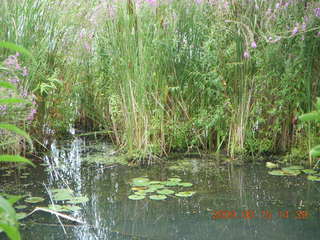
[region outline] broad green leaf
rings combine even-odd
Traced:
[[[276,168],[280,165],[270,162],[266,162],[266,167],[269,168]]]
[[[10,42],[1,41],[0,44],[0,48],[6,48],[13,51],[18,52],[25,55],[29,57],[33,60],[34,60],[34,57],[32,55],[28,50],[23,47]]]
[[[192,191],[188,191],[186,192],[180,192],[176,194],[175,195],[175,196],[182,197],[190,197],[194,195],[196,193]]]
[[[318,172],[312,169],[303,169],[305,170],[301,170],[306,174],[315,174]]]
[[[320,181],[320,177],[318,176],[308,175],[307,178],[308,180],[313,181]]]
[[[21,103],[30,104],[32,103],[28,101],[23,99],[13,98],[9,98],[5,99],[0,99],[0,105],[14,104]]]
[[[18,155],[0,155],[0,162],[11,162],[24,163],[31,164],[29,165],[35,166],[31,161],[25,158]]]
[[[0,222],[0,230],[3,230],[11,240],[20,240],[21,238],[19,231],[17,226],[13,225],[10,225],[5,223]]]
[[[148,197],[152,200],[165,200],[167,198],[166,195],[152,195]]]
[[[134,194],[127,197],[131,200],[141,200],[145,198],[145,195],[138,195]]]
[[[318,146],[313,147],[310,152],[310,153],[312,157],[316,157],[320,156],[320,145],[316,145]]]
[[[0,129],[4,129],[8,131],[13,132],[18,135],[24,137],[29,143],[31,147],[32,149],[33,147],[32,141],[29,135],[23,130],[19,128],[14,125],[7,123],[0,123]]]
[[[181,182],[183,183],[178,183],[178,186],[186,187],[190,187],[194,185],[191,183],[185,182]]]
[[[72,198],[68,201],[66,202],[70,204],[75,204],[84,203],[89,201],[88,197],[84,196],[80,196],[78,197],[74,197]]]
[[[8,82],[4,81],[0,81],[0,87],[3,87],[4,88],[16,90],[16,87],[12,84]]]
[[[299,119],[302,121],[320,120],[320,112],[316,111],[312,111],[314,112],[307,113],[300,116]]]
[[[285,176],[286,175],[283,171],[279,170],[272,170],[274,171],[269,171],[268,174],[276,176]]]
[[[316,107],[319,112],[320,109],[320,99],[318,96],[317,98]]]
[[[161,195],[168,195],[176,193],[175,192],[175,191],[168,189],[160,189],[162,190],[157,190],[157,193]]]
[[[31,197],[27,198],[23,201],[30,203],[36,203],[44,201],[45,199],[41,197]]]

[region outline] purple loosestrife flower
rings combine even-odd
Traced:
[[[257,45],[255,41],[254,40],[251,44],[252,49],[253,48],[257,48]]]
[[[33,120],[35,115],[37,111],[37,110],[33,108],[33,110],[32,108],[27,118],[28,121],[32,121]]]
[[[246,59],[250,58],[250,53],[246,50],[243,55],[244,58]]]
[[[0,105],[0,115],[5,115],[6,114],[7,106],[5,105]]]
[[[147,1],[150,5],[151,6],[156,6],[157,4],[157,0],[146,0],[146,3]]]
[[[196,5],[197,4],[200,4],[204,1],[200,0],[195,0]]]
[[[295,29],[292,30],[292,32],[291,36],[293,36],[297,34],[299,30],[297,26],[293,28]]]
[[[320,8],[315,8],[314,11],[316,17],[320,18]]]
[[[28,70],[25,66],[22,71],[22,76],[26,77],[27,75],[28,77]]]

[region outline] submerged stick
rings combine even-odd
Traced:
[[[40,207],[36,207],[33,211],[28,214],[27,217],[31,215],[35,212],[38,211],[42,211],[50,213],[55,215],[61,217],[70,221],[76,222],[81,224],[85,224],[86,223],[82,221],[70,216],[60,213],[56,211],[45,208]]]

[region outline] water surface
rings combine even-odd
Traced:
[[[67,214],[82,220],[86,224],[78,224],[61,219],[64,225],[65,233],[56,217],[45,212],[38,212],[22,221],[23,225],[21,228],[23,239],[44,240],[55,239],[83,239],[87,240],[100,239],[120,240],[131,239],[155,239],[159,240],[184,239],[188,240],[203,239],[288,239],[292,240],[309,239],[320,239],[320,183],[307,181],[305,176],[293,177],[285,177],[271,176],[267,174],[268,170],[262,165],[254,165],[238,167],[218,167],[214,162],[203,159],[187,159],[191,167],[185,171],[173,171],[167,167],[173,163],[147,167],[130,167],[117,164],[106,165],[101,163],[89,163],[83,160],[89,155],[108,152],[103,158],[111,158],[113,151],[111,146],[98,143],[89,144],[84,140],[77,139],[67,144],[53,144],[51,152],[42,159],[48,166],[23,169],[8,176],[3,176],[8,170],[0,170],[1,191],[46,197],[46,202],[30,205],[26,211],[30,212],[35,206],[45,206],[51,203],[46,189],[69,187],[81,195],[86,195],[90,199],[87,203],[82,205],[82,211]],[[129,182],[133,177],[147,176],[153,180],[165,180],[170,177],[178,176],[185,181],[195,184],[189,189],[197,192],[193,197],[187,198],[170,197],[166,200],[160,201],[154,201],[147,198],[139,201],[129,200],[127,196],[131,194]],[[31,173],[27,178],[20,178],[25,171]]]

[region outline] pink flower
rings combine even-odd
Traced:
[[[257,46],[256,42],[254,40],[251,44],[252,49],[253,48],[256,48]]]
[[[157,0],[146,0],[146,2],[147,2],[152,6],[156,6],[157,4]]]
[[[299,30],[297,26],[293,29],[291,36],[293,36],[297,34]]]
[[[247,59],[250,58],[250,53],[246,50],[243,55],[243,57]]]

